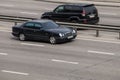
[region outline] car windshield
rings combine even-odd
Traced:
[[[49,22],[47,22],[43,23],[43,28],[46,29],[51,29],[58,28],[60,26],[58,25],[52,21]]]

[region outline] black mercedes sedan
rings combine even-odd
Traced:
[[[51,20],[31,20],[33,21],[28,21],[26,22],[12,27],[12,35],[19,38],[19,40],[23,41],[28,39],[32,39],[39,40],[48,41],[52,44],[59,43],[57,42],[62,42],[70,40],[75,39],[77,35],[77,33],[76,29],[67,27],[62,27],[57,24]]]

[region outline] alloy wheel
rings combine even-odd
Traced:
[[[25,35],[24,34],[20,34],[19,36],[19,40],[24,41],[25,41]]]
[[[55,37],[50,37],[50,42],[51,44],[55,44],[56,42],[56,41]]]

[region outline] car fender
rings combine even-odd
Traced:
[[[47,14],[49,13],[45,13],[43,14],[42,14],[41,18],[44,19],[51,19],[52,15],[51,13]]]

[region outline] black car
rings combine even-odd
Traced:
[[[41,18],[44,19],[50,19],[55,21],[70,22],[84,23],[91,24],[95,24],[99,22],[99,19],[98,12],[95,6],[93,5],[95,4],[85,4],[82,3],[78,4],[70,4],[60,5],[57,7],[51,12],[46,12],[42,14]]]
[[[51,20],[31,20],[33,21],[29,21],[24,23],[20,25],[13,26],[12,29],[12,34],[17,37],[19,38],[19,40],[23,41],[27,39],[32,39],[41,40],[48,41],[53,44],[58,43],[56,42],[61,42],[69,40],[75,39],[77,35],[77,33],[76,29],[71,28],[67,27],[62,27],[58,25],[54,22]]]

